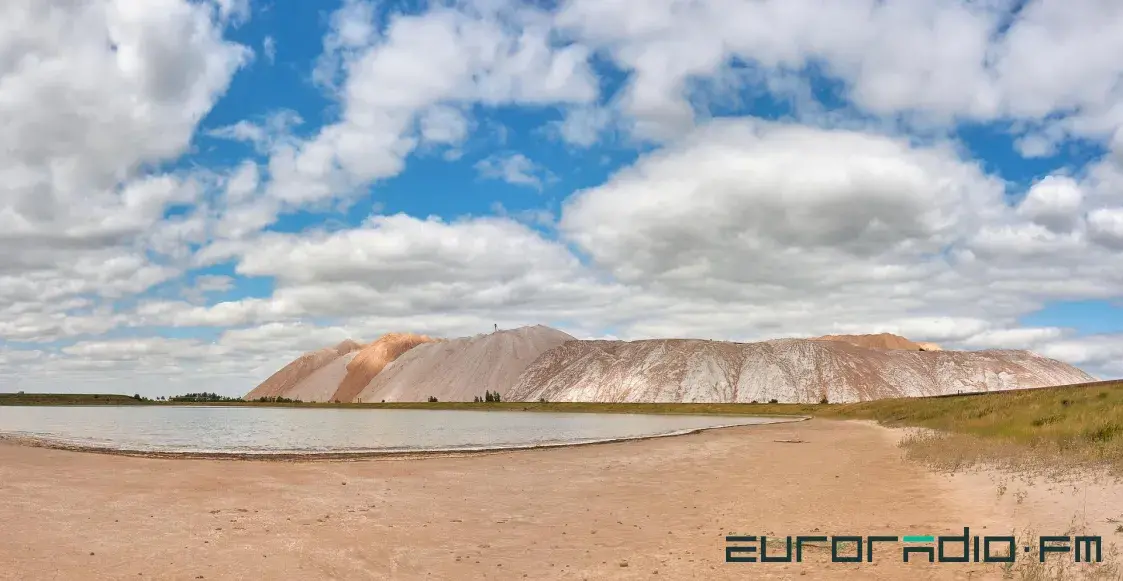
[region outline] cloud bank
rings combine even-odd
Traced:
[[[543,322],[582,337],[707,337],[736,340],[884,331],[965,348],[1029,348],[1103,376],[1123,376],[1123,334],[1076,317],[1045,325],[1025,324],[1026,316],[1056,304],[1123,301],[1123,61],[1123,5],[1093,0],[865,1],[834,7],[810,0],[568,0],[549,10],[535,3],[483,0],[401,7],[347,0],[323,14],[315,53],[307,54],[289,81],[317,99],[265,95],[252,111],[237,104],[239,79],[298,58],[278,30],[253,29],[261,7],[227,0],[12,1],[0,7],[0,252],[0,389],[169,393],[191,386],[238,395],[302,350],[396,330],[448,336]],[[490,188],[507,188],[520,209],[499,212]],[[423,179],[441,171],[460,177],[439,183]],[[1006,147],[970,137],[981,130]],[[252,28],[254,42],[231,39]]]

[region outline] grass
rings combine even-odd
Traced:
[[[0,405],[14,406],[19,405],[25,406],[48,405],[142,405],[150,402],[136,399],[132,396],[116,394],[52,394],[22,393],[0,393]]]
[[[1059,387],[924,398],[882,400],[837,406],[831,412],[844,417],[871,419],[885,425],[922,427],[973,434],[978,436],[1008,439],[1027,444],[1049,441],[1074,447],[1117,443],[1123,439],[1123,380]]]
[[[1123,474],[1123,380],[1058,387],[930,398],[884,400],[835,406],[816,415],[873,420],[885,426],[927,428],[932,431],[919,431],[905,440],[905,448],[911,457],[952,470],[978,463],[1003,464],[1015,469],[1034,468],[1064,470],[1086,466],[1109,467],[1117,474]]]

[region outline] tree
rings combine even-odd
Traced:
[[[138,400],[138,401],[142,399],[140,395],[138,394],[134,394],[133,399]]]

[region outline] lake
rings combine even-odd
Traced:
[[[402,452],[548,446],[677,434],[704,428],[738,425],[774,423],[786,419],[737,416],[663,415],[489,411],[348,409],[197,406],[0,406],[0,433],[49,440],[73,445],[131,451],[162,452],[265,454],[276,453]]]

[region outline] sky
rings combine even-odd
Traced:
[[[240,396],[298,354],[349,338],[367,342],[391,330],[455,337],[532,324],[552,325],[580,338],[690,337],[745,341],[827,334],[890,332],[959,349],[1026,349],[1071,363],[1100,378],[1123,377],[1123,59],[1123,3],[1104,0],[536,0],[258,2],[247,0],[6,0],[0,11],[0,391],[113,392],[158,396],[202,390]]]

